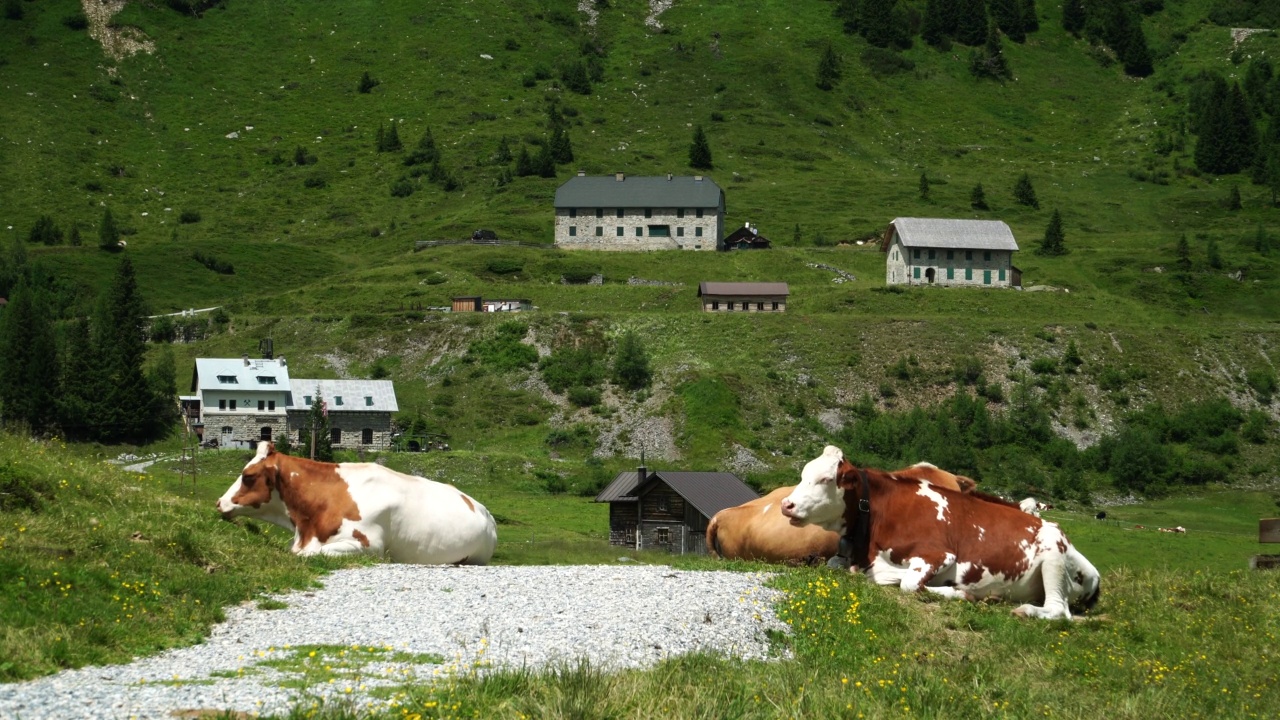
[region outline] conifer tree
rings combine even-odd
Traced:
[[[1036,252],[1040,255],[1054,256],[1066,254],[1065,239],[1060,212],[1056,208],[1052,215],[1044,236],[1039,247]]]
[[[101,378],[103,385],[99,390],[102,399],[96,438],[104,442],[142,442],[153,438],[154,427],[150,416],[155,406],[152,390],[143,372],[143,364],[145,353],[144,328],[147,310],[138,290],[136,276],[128,256],[121,260],[111,284],[99,298],[93,329],[95,353],[102,370]]]
[[[1216,240],[1211,237],[1207,240],[1206,251],[1206,258],[1210,267],[1214,269],[1221,269],[1223,265],[1219,249]]]
[[[77,223],[72,225],[72,227],[68,237],[68,244],[73,247],[77,247],[81,246],[82,242],[81,234]]]
[[[397,152],[401,150],[403,146],[398,134],[396,123],[393,120],[385,131],[380,123],[377,138],[377,150],[380,152]]]
[[[60,392],[56,402],[56,410],[59,427],[68,439],[80,441],[93,440],[96,436],[96,429],[90,426],[91,421],[101,415],[101,392],[104,384],[99,377],[100,368],[91,339],[89,320],[81,317],[69,327],[60,355],[62,359],[59,384]]]
[[[619,340],[613,370],[613,378],[615,383],[629,390],[640,390],[649,384],[652,374],[649,364],[648,354],[638,336],[633,332],[627,332]]]
[[[988,0],[988,9],[991,19],[999,30],[1012,40],[1020,43],[1026,40],[1023,26],[1022,11],[1020,0]]]
[[[1175,249],[1175,267],[1181,271],[1189,271],[1192,266],[1190,251],[1190,247],[1184,232],[1180,236]]]
[[[1079,366],[1084,363],[1074,339],[1070,339],[1063,355],[1062,364],[1067,373],[1074,373]]]
[[[298,451],[299,456],[325,462],[333,462],[333,452],[331,430],[328,421],[328,415],[327,406],[321,394],[319,386],[315,390],[314,399],[309,411],[306,427],[301,429]]]
[[[365,94],[370,93],[373,88],[380,84],[381,82],[371,77],[368,71],[364,71],[358,83],[358,92]]]
[[[1036,0],[1022,0],[1020,1],[1023,30],[1027,34],[1039,31],[1038,10],[1036,6]]]
[[[712,169],[713,165],[712,154],[705,134],[701,125],[696,125],[689,153],[689,162],[691,167],[698,169]]]
[[[922,172],[919,181],[919,195],[922,200],[929,200],[930,188],[930,184],[926,173]]]
[[[1242,209],[1241,198],[1238,185],[1233,184],[1230,189],[1228,196],[1224,204],[1227,210],[1236,211]]]
[[[537,175],[538,171],[534,164],[526,146],[522,146],[519,154],[517,157],[515,165],[515,174],[520,177],[525,177]]]
[[[820,57],[817,67],[817,75],[816,84],[818,88],[827,91],[832,90],[841,77],[840,60],[831,43],[827,43]]]
[[[981,183],[977,183],[972,190],[970,196],[971,208],[978,210],[988,210],[989,207],[985,199],[985,192]]]
[[[1238,82],[1233,82],[1229,90],[1226,110],[1228,139],[1228,162],[1229,172],[1238,172],[1251,166],[1257,143],[1257,137],[1249,104]]]
[[[155,361],[147,371],[147,382],[151,389],[152,407],[150,413],[150,426],[148,436],[154,438],[163,437],[173,429],[180,418],[178,407],[176,377],[176,364],[172,347],[168,344],[163,344],[160,349]]]
[[[1075,36],[1079,36],[1085,26],[1087,18],[1086,12],[1083,0],[1064,0],[1062,14],[1062,25],[1063,29]]]
[[[549,143],[544,143],[540,148],[538,154],[534,159],[533,164],[539,177],[548,178],[552,178],[556,177],[556,165],[552,149]]]
[[[985,77],[997,80],[1003,80],[1012,76],[1003,53],[1003,44],[1001,34],[992,19],[988,31],[987,39],[983,48],[971,51],[970,64],[970,73],[979,78]]]
[[[1145,77],[1151,75],[1153,71],[1153,60],[1142,27],[1140,18],[1134,14],[1129,13],[1129,21],[1127,25],[1126,37],[1122,44],[1122,50],[1116,50],[1121,56],[1125,74],[1134,77]]]
[[[1013,191],[1015,201],[1023,205],[1029,206],[1035,209],[1039,209],[1040,205],[1028,173],[1024,173],[1016,182]]]
[[[28,236],[28,242],[42,244],[50,246],[60,244],[63,238],[63,232],[57,225],[54,219],[48,215],[41,215],[31,229]]]
[[[54,419],[55,399],[58,395],[57,346],[47,301],[43,293],[22,277],[14,288],[5,310],[0,316],[0,406],[5,424],[11,427],[22,427],[34,433],[41,433],[51,429]]]
[[[861,0],[857,24],[859,33],[873,46],[885,48],[893,46],[906,47],[910,46],[910,40],[901,18],[897,0]]]
[[[571,163],[574,159],[574,155],[567,129],[563,123],[552,130],[551,136],[548,144],[552,158],[554,163],[559,164]]]
[[[441,154],[435,143],[431,129],[427,128],[414,150],[407,154],[403,162],[407,166],[423,164],[428,165],[438,162],[441,158]]]
[[[103,249],[112,250],[117,249],[119,245],[120,233],[113,216],[109,208],[105,208],[99,231],[99,247]]]
[[[921,36],[929,45],[941,48],[946,46],[949,37],[954,34],[956,27],[956,0],[927,0],[921,27]]]
[[[958,0],[956,7],[956,22],[954,39],[962,44],[976,47],[985,45],[988,39],[988,21],[985,0]]]
[[[500,139],[497,149],[494,156],[495,163],[504,164],[509,163],[513,158],[507,138],[504,134]]]

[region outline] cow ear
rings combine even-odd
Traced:
[[[840,448],[832,445],[827,445],[824,450],[824,456],[832,457],[838,460],[843,460],[843,453]]]
[[[267,451],[266,455],[269,456],[277,453],[277,451],[274,442],[268,440],[267,447]]]

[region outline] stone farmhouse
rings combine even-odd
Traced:
[[[787,283],[779,282],[700,282],[698,292],[704,312],[785,312],[789,289]]]
[[[1021,287],[1021,271],[1012,264],[1012,254],[1019,249],[1012,232],[1006,223],[999,221],[956,219],[897,218],[889,224],[882,239],[881,250],[886,253],[886,285],[933,285],[969,287]]]
[[[609,250],[720,250],[724,227],[725,193],[715,182],[705,176],[626,177],[623,172],[612,176],[587,176],[581,171],[557,189],[554,202],[555,216],[555,246],[568,249]]]
[[[392,382],[385,380],[344,380],[290,379],[285,358],[251,359],[246,356],[240,358],[196,358],[190,395],[181,397],[190,424],[202,441],[216,440],[219,447],[248,447],[260,440],[277,440],[286,435],[294,445],[310,430],[308,412],[317,395],[326,402],[331,443],[335,449],[387,449],[391,444],[392,418],[398,407]]]
[[[656,549],[681,554],[706,554],[705,532],[711,517],[721,510],[758,498],[758,494],[730,472],[649,471],[642,464],[637,470],[622,472],[595,498],[595,502],[609,503],[610,513],[609,544],[638,549]]]

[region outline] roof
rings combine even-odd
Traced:
[[[320,397],[324,399],[329,412],[361,411],[366,412],[399,412],[392,380],[342,379],[292,379],[291,392],[287,402],[286,410],[303,410],[309,408],[308,397],[314,399],[318,388]],[[342,398],[342,403],[338,404],[338,398]]]
[[[748,227],[741,227],[724,238],[724,243],[735,243],[744,239],[754,242],[758,242],[769,243],[768,239],[760,235],[755,229]]]
[[[787,283],[777,282],[700,282],[697,296],[710,295],[759,296],[789,296],[789,289]]]
[[[713,180],[704,176],[671,176],[627,177],[622,181],[610,176],[574,176],[557,189],[554,202],[555,207],[633,208],[640,207],[686,207],[719,208],[723,199],[723,191]]]
[[[917,247],[955,249],[1003,250],[1015,251],[1019,249],[1009,226],[1002,221],[989,220],[912,218],[896,218],[891,223],[885,234],[881,250],[887,251],[895,227],[900,240],[905,247]]]
[[[661,480],[682,496],[701,513],[709,518],[724,508],[737,506],[760,496],[731,472],[651,471],[644,485],[648,487],[653,481]],[[638,471],[630,470],[619,473],[611,483],[595,498],[595,502],[634,502],[646,487],[640,487]]]
[[[191,387],[192,391],[218,389],[260,391],[287,391],[289,387],[288,369],[283,358],[273,359],[248,359],[242,358],[196,358]]]

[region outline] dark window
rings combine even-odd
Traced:
[[[576,227],[574,226],[570,226],[569,229],[569,236],[576,236]]]
[[[968,261],[972,261],[972,254],[973,254],[971,250],[966,250],[965,253],[965,260]]]
[[[719,308],[719,301],[712,301],[712,309],[714,310],[718,310]]]
[[[952,250],[947,250],[947,254],[946,257],[948,260],[952,260],[954,255],[954,251]]]
[[[307,435],[308,431],[305,429],[298,429],[298,442],[300,446],[307,442]]]
[[[616,211],[616,217],[619,218],[623,218],[624,216],[624,209],[619,207]]]
[[[645,208],[644,213],[644,217],[647,218],[651,218],[652,216],[652,209],[650,208]]]
[[[333,445],[337,445],[341,443],[342,432],[340,428],[331,428],[331,442]]]
[[[762,302],[758,302],[757,305],[757,310],[760,311],[764,310],[764,303]]]
[[[624,228],[621,226],[617,226],[616,230],[616,234],[619,238],[620,237],[624,236]]]
[[[643,237],[644,231],[645,230],[641,227],[636,227],[636,233],[635,233],[637,237]]]
[[[915,280],[920,278],[920,269],[919,267],[915,267],[914,269],[913,267],[914,273],[913,272]]]
[[[655,543],[661,545],[666,545],[670,544],[670,529],[666,527],[660,527],[655,530]]]
[[[304,396],[304,404],[309,407],[312,405],[313,400],[312,396]]]
[[[264,400],[260,400],[258,401],[257,402],[257,408],[260,412],[265,410],[265,402]]]
[[[734,310],[735,304],[733,301],[728,301],[727,305],[727,309],[731,311]]]
[[[695,230],[695,236],[698,237],[702,237],[703,235],[703,228],[701,227],[696,227]]]
[[[373,406],[374,402],[373,401],[373,397],[371,396],[365,396],[365,404],[368,408],[368,406]]]
[[[678,208],[677,211],[677,218],[683,218],[684,216],[684,212],[685,212],[683,208]]]
[[[218,375],[217,378],[219,383],[230,384],[238,384],[238,380],[236,376],[232,375]]]
[[[338,406],[342,406],[343,404],[343,400],[342,396],[335,396],[334,401],[335,399],[335,405]]]
[[[263,426],[260,430],[260,439],[264,441],[272,441],[272,428],[269,426]]]
[[[703,216],[703,209],[699,208],[697,209],[696,210],[696,217],[698,218],[702,218]]]
[[[920,257],[920,251],[917,247],[916,249],[913,249],[913,258],[915,259],[919,259]]]
[[[966,268],[965,271],[965,279],[968,280],[972,280],[972,268]]]
[[[931,260],[935,258],[935,250],[933,249],[929,249],[928,252],[928,259],[930,259]]]
[[[361,443],[366,445],[373,444],[373,430],[370,428],[363,428],[361,435]]]
[[[227,408],[227,401],[224,399],[220,399],[219,402],[219,410],[226,410]]]
[[[269,411],[273,411],[277,408],[275,408],[276,403],[274,400],[270,400],[269,402],[268,400],[268,409]]]
[[[603,216],[603,208],[597,208],[596,211],[596,217],[598,218],[602,218]]]
[[[569,213],[569,217],[572,218],[576,218],[576,214],[577,212],[576,208],[570,208]]]
[[[773,309],[775,311],[779,309],[779,303],[777,302],[772,302],[772,311]]]
[[[998,278],[1001,282],[1005,281],[1005,269],[1001,268],[998,272]]]
[[[684,227],[680,226],[682,227],[677,227],[677,237],[684,237]]]
[[[595,229],[595,235],[599,237],[603,235],[603,227],[601,226],[596,226]]]
[[[949,280],[954,279],[954,268],[948,267],[947,270],[947,279]]]
[[[670,237],[670,227],[667,225],[650,225],[648,228],[648,235],[651,237]]]
[[[989,251],[985,251],[983,260],[989,262],[991,259],[991,252]]]
[[[229,401],[229,409],[233,411],[237,409],[237,400],[233,399],[232,399],[230,400]]]

